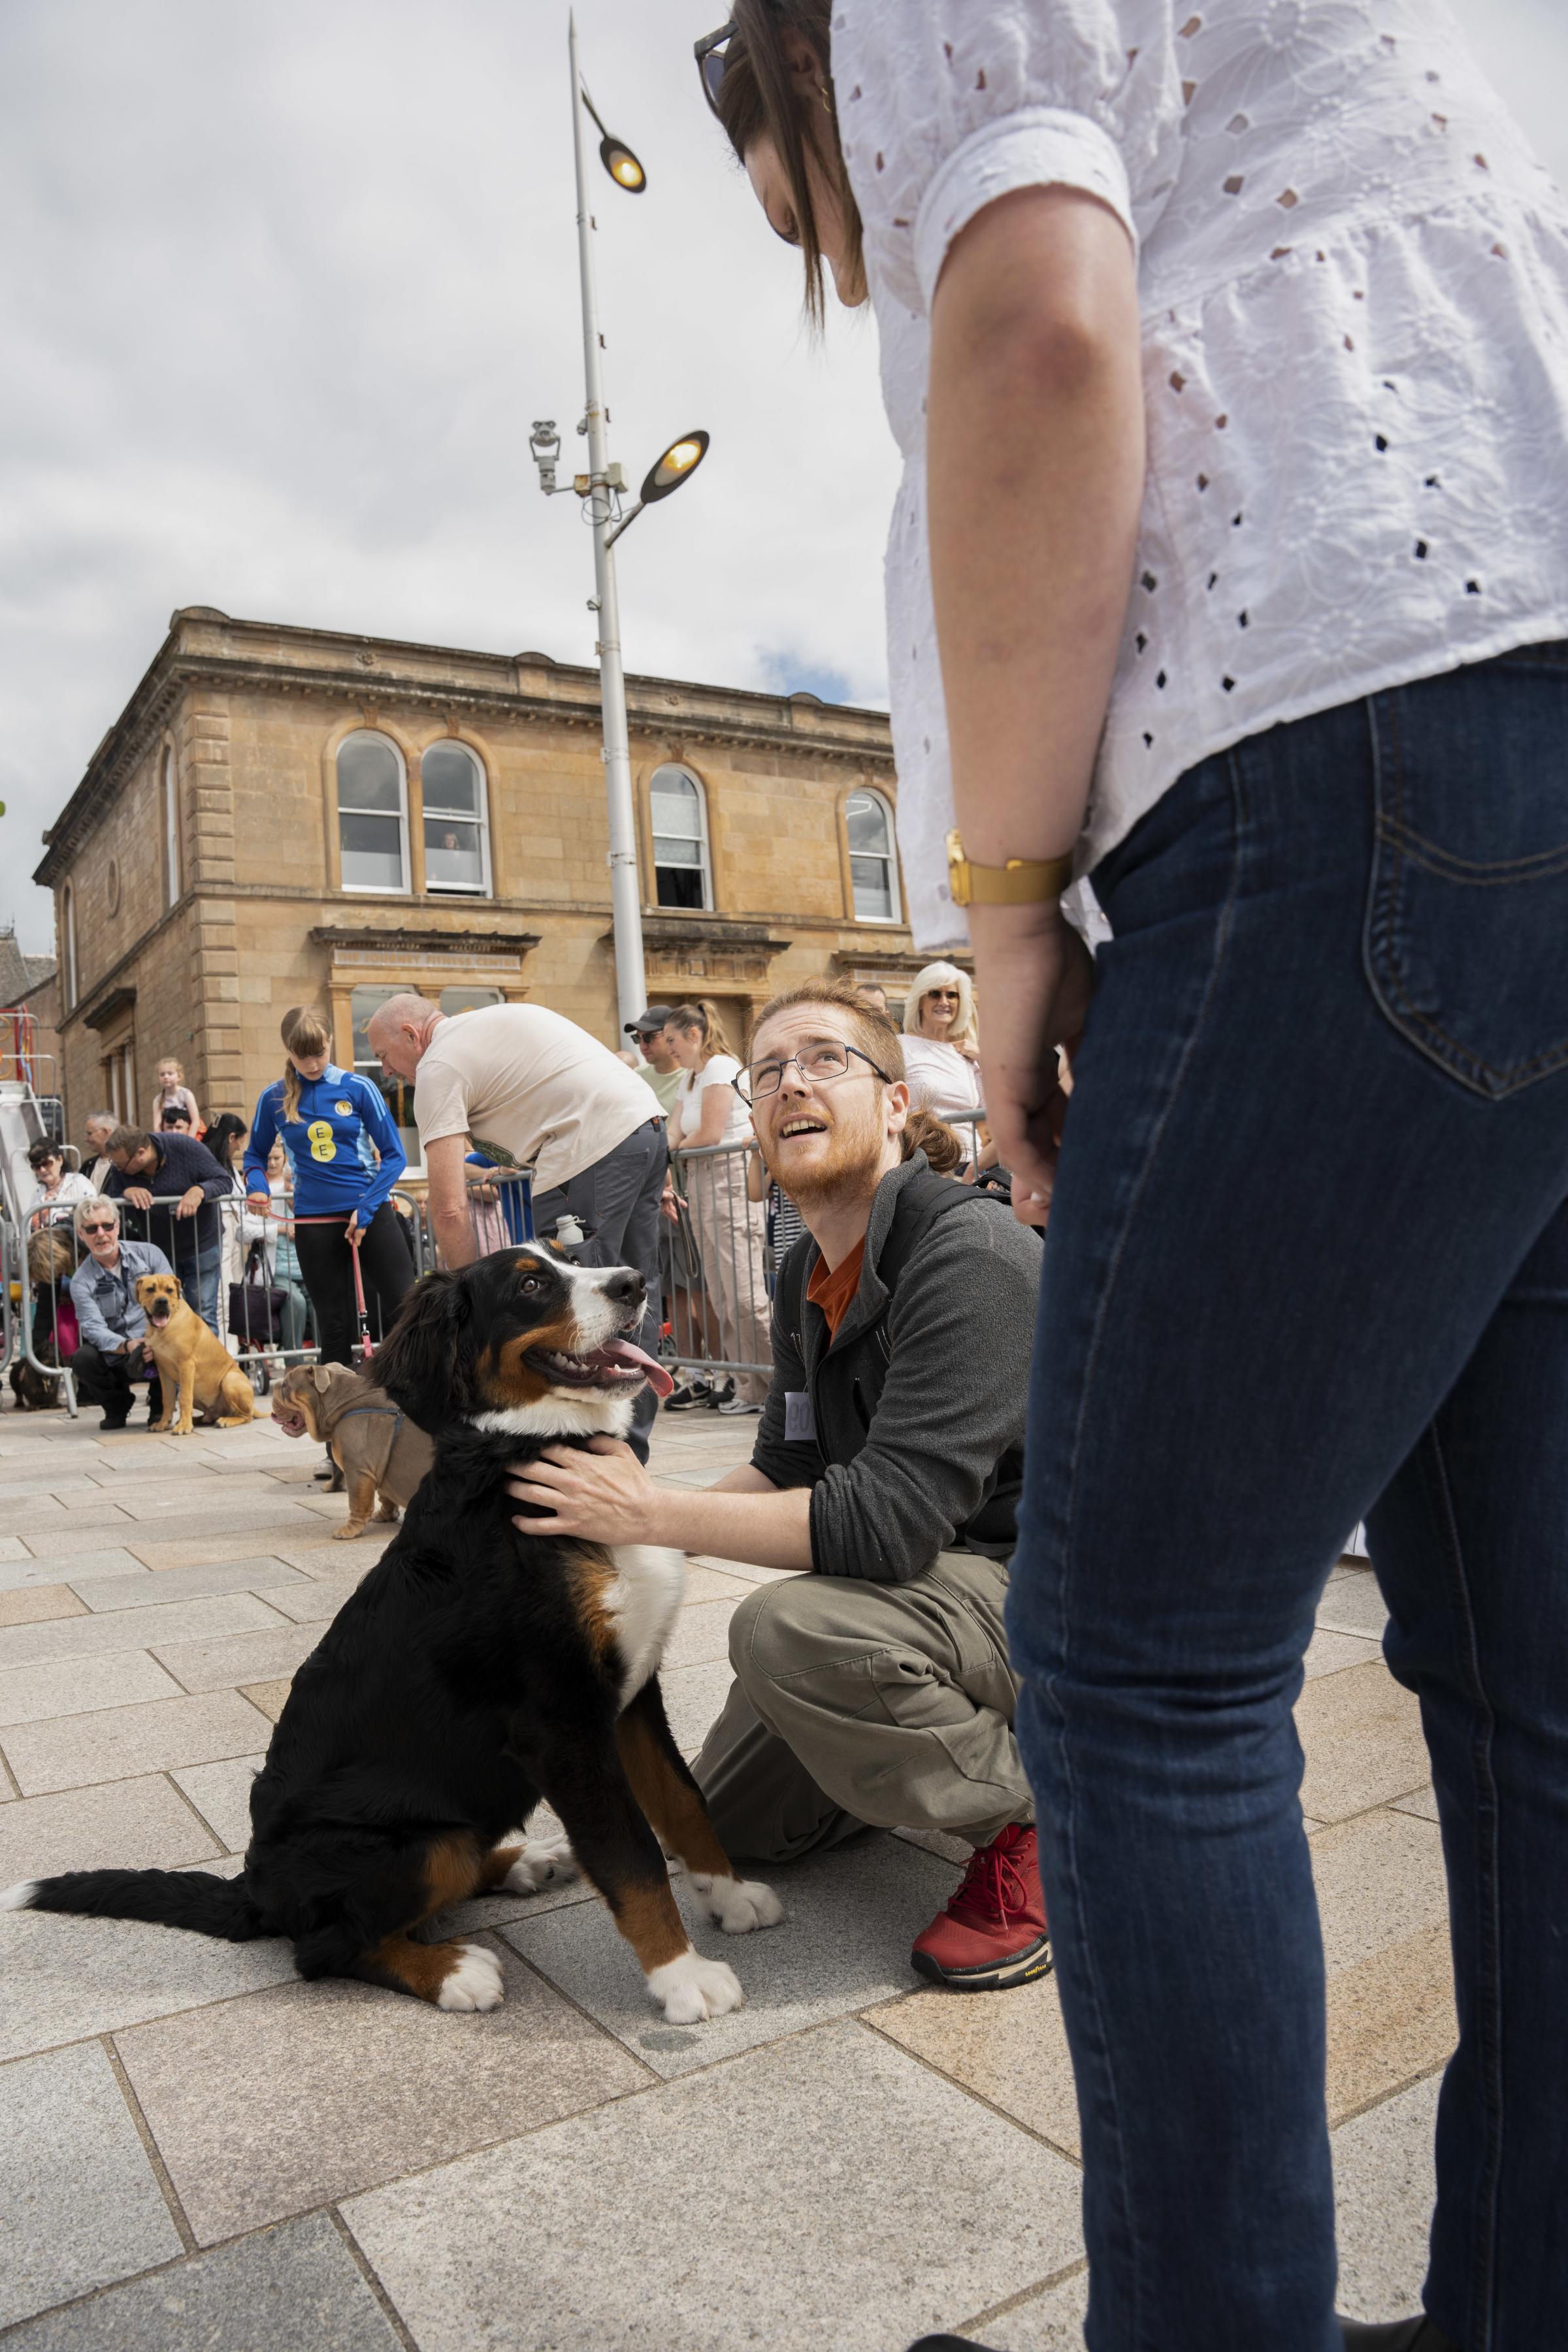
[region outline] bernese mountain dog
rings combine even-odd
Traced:
[[[625,1433],[645,1381],[668,1393],[668,1375],[631,1341],[643,1321],[645,1284],[636,1270],[584,1268],[543,1243],[506,1250],[415,1286],[369,1374],[436,1442],[435,1462],[408,1506],[404,1525],[300,1669],[251,1792],[252,1833],[242,1873],[110,1869],[68,1873],[13,1887],[0,1906],[163,1923],[232,1940],[289,1937],[300,1976],[363,1979],[450,2010],[491,2010],[503,1999],[500,1969],[482,1944],[420,1940],[418,1931],[443,1906],[485,1891],[531,1892],[581,1867],[604,1896],[667,2019],[689,2023],[735,2009],[743,1996],[731,1969],[694,1950],[671,1892],[663,1846],[679,1858],[714,1921],[730,1934],[772,1926],[784,1915],[771,1888],[736,1875],[668,1727],[657,1671],[683,1596],[684,1555],[646,1547],[612,1548],[520,1529],[506,1476],[548,1444]],[[542,1797],[565,1824],[566,1841],[529,1841],[521,1831]]]

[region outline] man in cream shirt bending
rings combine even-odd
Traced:
[[[450,1016],[416,992],[386,1000],[368,1023],[368,1042],[389,1076],[415,1085],[415,1116],[426,1171],[431,1220],[446,1265],[460,1268],[479,1255],[467,1203],[466,1156],[476,1150],[500,1166],[533,1169],[535,1227],[548,1235],[557,1216],[569,1213],[580,1219],[591,1235],[579,1253],[584,1264],[637,1265],[644,1274],[649,1297],[642,1344],[656,1355],[660,1329],[659,1206],[668,1158],[665,1126],[643,1078],[579,1025],[540,1005],[494,1005]],[[638,1399],[629,1441],[643,1458],[658,1400],[649,1388]]]

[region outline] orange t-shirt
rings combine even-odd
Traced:
[[[863,1238],[836,1269],[828,1270],[826,1260],[820,1257],[807,1285],[806,1297],[822,1309],[828,1326],[830,1340],[836,1338],[839,1327],[859,1286],[865,1246]]]

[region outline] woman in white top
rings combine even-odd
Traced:
[[[761,1206],[748,1198],[745,1153],[734,1149],[716,1157],[687,1160],[680,1175],[711,1303],[717,1313],[724,1354],[731,1362],[772,1363],[772,1349],[764,1269],[765,1218]],[[729,1045],[718,1008],[705,999],[677,1007],[664,1032],[672,1052],[686,1072],[669,1116],[670,1152],[742,1144],[752,1137],[751,1115],[731,1084],[742,1066]],[[721,1412],[748,1414],[759,1412],[767,1393],[768,1380],[756,1372],[736,1371],[732,1395],[719,1403]]]
[[[925,967],[911,982],[903,1014],[905,1071],[913,1108],[930,1108],[942,1114],[973,1109],[981,1104],[977,1030],[973,986],[967,974],[952,963],[941,960]]]
[[[66,1170],[62,1150],[50,1140],[42,1140],[30,1147],[27,1160],[37,1186],[28,1219],[29,1231],[72,1209],[77,1202],[94,1197],[93,1186],[82,1172]]]
[[[915,937],[932,950],[970,940],[986,1006],[985,1106],[1022,1213],[1051,1213],[1008,1629],[1082,2122],[1094,2352],[1241,2345],[1319,2352],[1336,2340],[1322,1972],[1291,1716],[1318,1596],[1346,1533],[1363,1515],[1391,1622],[1386,1655],[1422,1703],[1447,1859],[1461,2042],[1441,2097],[1427,2318],[1346,2341],[1507,2352],[1560,2337],[1568,2308],[1568,2235],[1560,2227],[1568,1955],[1557,1895],[1568,1795],[1568,1585],[1561,1570],[1568,1318],[1568,212],[1441,8],[1408,0],[736,0],[734,24],[698,46],[704,85],[775,231],[800,246],[817,312],[826,263],[844,300],[875,304],[889,415],[907,465],[889,540],[889,645],[902,856]],[[1058,903],[1068,872],[1089,872],[1113,933],[1095,969]],[[1059,1178],[1055,1045],[1082,1036]]]

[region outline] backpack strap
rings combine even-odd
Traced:
[[[901,1189],[892,1222],[878,1260],[877,1274],[888,1290],[893,1293],[905,1266],[940,1218],[960,1208],[984,1203],[988,1213],[1003,1213],[1013,1223],[1011,1205],[991,1192],[981,1191],[926,1168],[910,1179]]]

